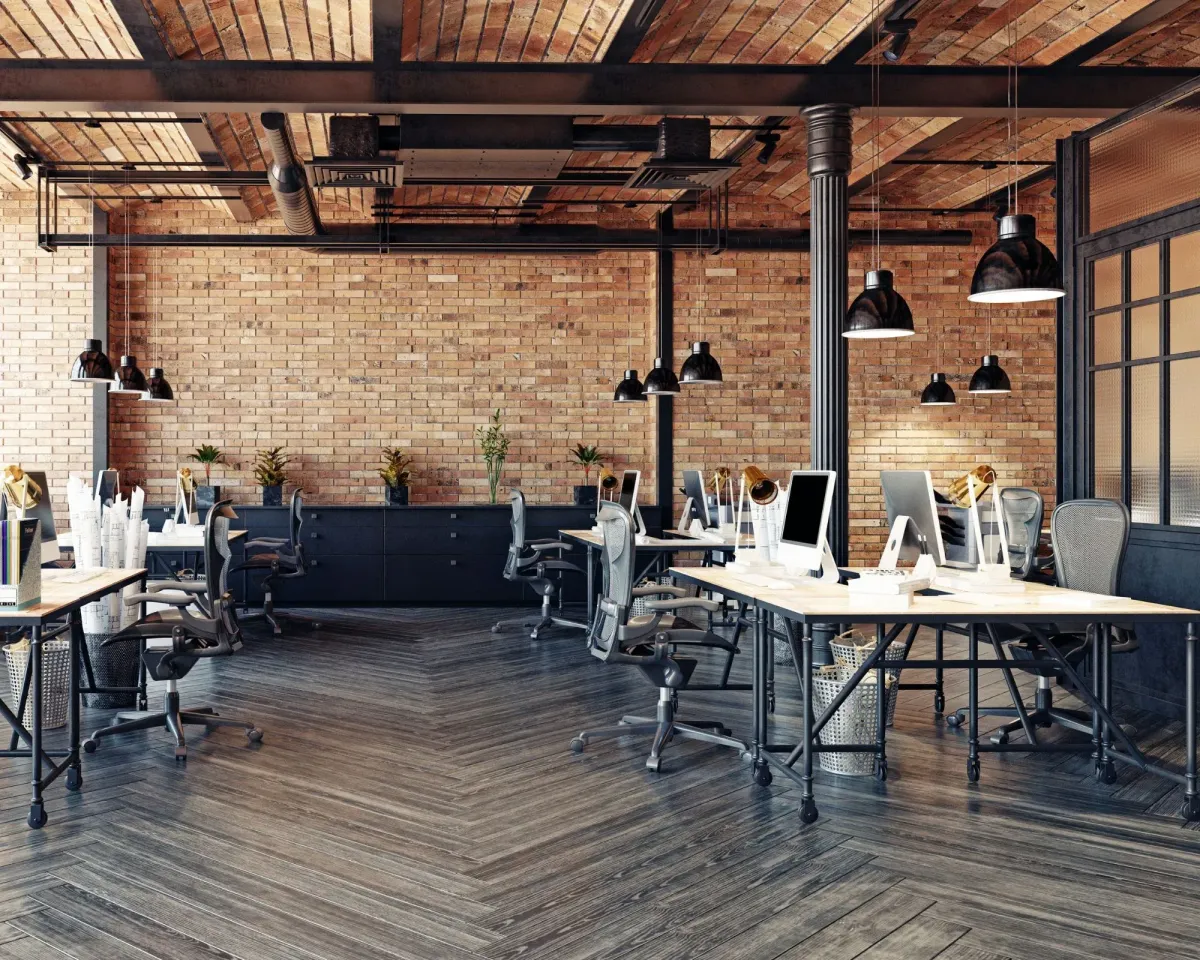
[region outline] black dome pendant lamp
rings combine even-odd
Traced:
[[[649,395],[661,396],[676,395],[681,393],[680,382],[673,371],[669,366],[664,365],[664,359],[660,356],[655,359],[653,368],[648,374],[644,383],[644,392]]]
[[[972,376],[969,386],[969,392],[973,394],[1006,394],[1011,393],[1012,388],[1009,376],[1000,365],[998,356],[990,353],[982,357],[981,365]]]
[[[1053,300],[1064,296],[1060,267],[1053,253],[1036,236],[1036,221],[1032,215],[1020,213],[1018,182],[1016,172],[1020,157],[1019,107],[1017,100],[1019,64],[1013,52],[1011,56],[1012,82],[1010,99],[1013,109],[1011,132],[1012,136],[1012,157],[1010,186],[1012,206],[1011,214],[1000,217],[997,241],[986,251],[975,269],[968,299],[973,302],[990,303],[1021,303]],[[1008,24],[1010,53],[1015,50],[1015,33],[1011,9]]]
[[[153,365],[149,370],[149,377],[146,390],[142,397],[142,402],[163,403],[173,403],[175,398],[172,387],[165,377],[163,367]],[[157,334],[158,319],[161,311],[160,258],[159,249],[155,247],[155,310],[153,316],[152,336],[161,361],[161,349]]]
[[[624,371],[624,376],[615,389],[613,397],[614,402],[622,403],[643,402],[647,401],[642,381],[638,379],[637,370],[630,367]],[[631,307],[632,267],[630,260],[627,256],[627,301],[629,336],[627,343],[627,352],[631,360],[631,343],[633,330],[632,305]]]
[[[920,402],[924,406],[948,406],[957,404],[956,396],[944,373],[933,373],[931,379],[922,392]]]
[[[912,314],[907,302],[893,287],[893,271],[879,269],[866,272],[864,291],[856,297],[847,313],[842,336],[853,339],[878,339],[910,336],[915,333]]]

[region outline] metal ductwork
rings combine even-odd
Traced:
[[[267,179],[287,229],[293,235],[312,236],[323,232],[304,168],[296,158],[285,115],[277,112],[262,113],[261,120],[272,155],[272,161],[267,170]]]

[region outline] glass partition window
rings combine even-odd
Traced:
[[[1135,523],[1200,526],[1200,235],[1198,231],[1095,258],[1088,267],[1088,295],[1092,445],[1092,489],[1095,496],[1122,500],[1128,505]]]

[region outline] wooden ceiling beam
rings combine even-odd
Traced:
[[[408,63],[382,70],[370,62],[134,61],[0,60],[0,98],[9,110],[100,110],[118,112],[262,112],[489,113],[562,116],[696,114],[750,116],[796,115],[806,106],[837,102],[863,108],[871,105],[871,75],[867,67],[788,66],[782,67],[674,64],[502,64]],[[1198,75],[1194,69],[1051,67],[1021,69],[1019,100],[1023,117],[1104,117],[1137,106]],[[1004,67],[899,67],[890,69],[879,109],[882,115],[913,117],[999,117],[1009,112],[1009,73]]]

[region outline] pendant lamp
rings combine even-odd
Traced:
[[[999,238],[984,254],[975,270],[968,299],[973,302],[994,303],[1018,303],[1050,300],[1064,296],[1060,268],[1054,255],[1036,236],[1036,220],[1031,214],[1002,216],[999,226]]]
[[[988,354],[983,356],[981,365],[972,376],[969,387],[969,392],[973,394],[1007,394],[1011,392],[1011,383],[1008,375],[1000,365],[997,355]]]
[[[173,390],[164,375],[162,367],[150,367],[149,372],[149,377],[146,391],[141,399],[145,402],[169,403],[174,401]]]
[[[947,406],[956,404],[956,396],[944,373],[933,373],[931,379],[922,392],[920,402],[923,406]]]
[[[145,375],[137,366],[137,357],[132,355],[123,355],[120,359],[120,363],[111,382],[109,393],[123,395],[135,395],[144,393],[147,389],[147,381]]]
[[[888,270],[867,271],[863,292],[856,297],[847,313],[843,333],[844,337],[855,339],[878,339],[910,336],[915,333],[911,311],[903,297],[895,291],[893,284],[893,273]]]
[[[70,380],[74,382],[97,383],[108,383],[113,380],[114,372],[110,359],[102,350],[102,341],[98,339],[85,339],[82,353],[76,358],[70,373]]]
[[[613,397],[614,402],[622,403],[637,402],[647,402],[642,381],[638,379],[637,370],[631,367],[624,370],[624,376],[615,389]],[[631,300],[632,292],[632,265],[627,256],[627,300],[630,341],[627,341],[627,350],[632,337],[632,328],[633,324]]]
[[[636,369],[627,369],[624,373],[624,377],[617,386],[613,398],[615,402],[646,402],[647,398],[645,395],[643,383],[639,380]]]
[[[720,365],[710,350],[710,344],[706,341],[693,342],[691,349],[691,354],[683,364],[680,374],[680,382],[690,384],[714,384],[723,382],[723,375]]]
[[[662,356],[655,359],[652,371],[647,375],[644,385],[645,394],[658,396],[677,395],[681,392],[680,381],[669,366],[665,366]]]

